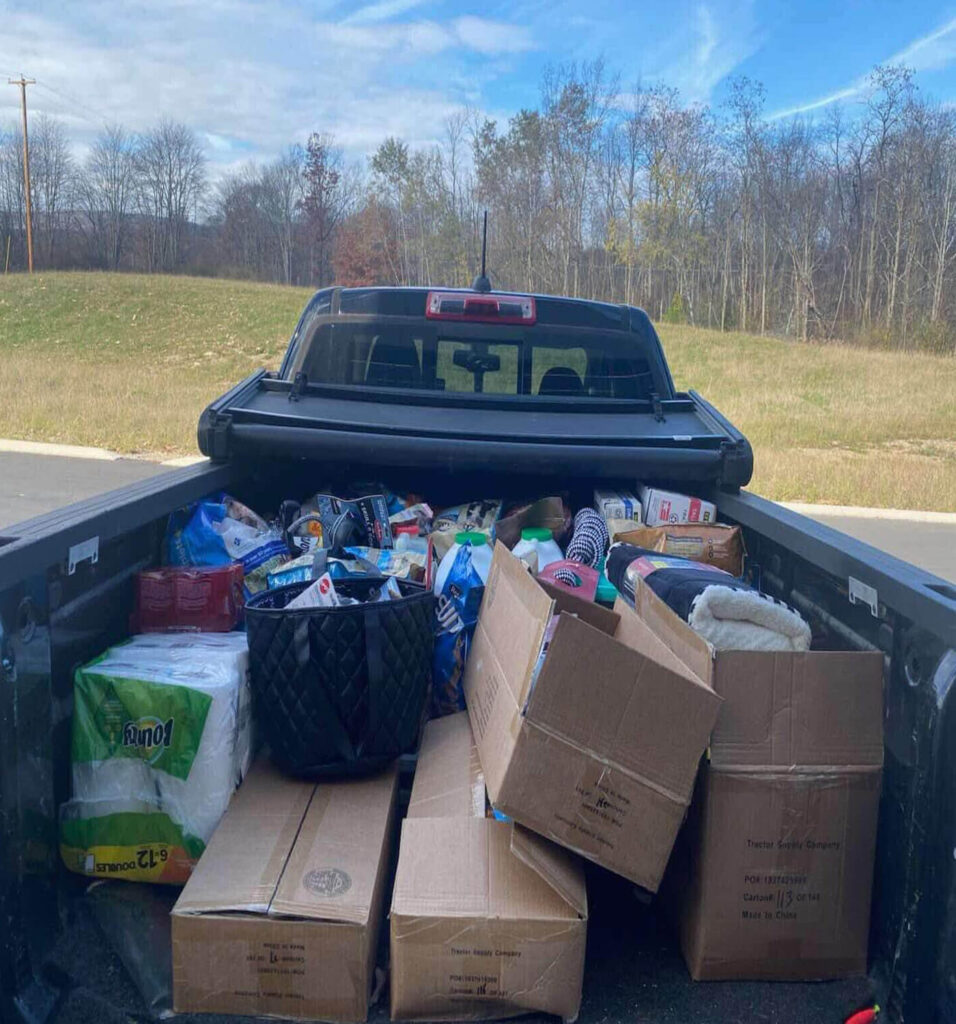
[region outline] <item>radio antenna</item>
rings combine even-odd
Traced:
[[[486,274],[486,257],[487,239],[488,211],[485,209],[483,217],[483,224],[480,274],[474,280],[472,287],[473,291],[486,293],[492,290],[490,281]]]

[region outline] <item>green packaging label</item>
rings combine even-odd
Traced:
[[[176,778],[187,779],[198,749],[212,698],[207,694],[185,687],[112,676],[95,672],[95,666],[78,669],[75,677],[72,758],[75,763],[121,758],[137,759]]]
[[[60,850],[65,865],[72,871],[98,878],[124,878],[128,880],[182,885],[186,882],[205,847],[200,839],[187,833],[162,812],[118,812],[89,818],[64,817],[60,827]]]

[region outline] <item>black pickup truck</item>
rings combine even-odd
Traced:
[[[549,297],[420,289],[332,289],[317,292],[301,316],[278,372],[257,372],[211,405],[199,419],[199,445],[209,462],[168,473],[20,524],[0,535],[0,1015],[4,1021],[123,1021],[151,1015],[90,911],[86,882],[64,871],[57,855],[57,808],[68,795],[73,668],[127,634],[135,572],[158,562],[167,515],[185,504],[225,489],[259,511],[349,480],[381,480],[446,503],[488,496],[518,498],[564,492],[575,506],[589,503],[595,484],[657,483],[714,500],[721,520],[743,527],[751,569],[763,589],[792,603],[819,629],[855,649],[881,651],[885,661],[885,762],[868,977],[840,982],[809,984],[691,983],[656,902],[598,870],[590,878],[592,908],[582,1022],[839,1022],[860,1005],[879,1001],[886,1022],[956,1022],[956,670],[956,589],[945,581],[745,491],[754,461],[748,441],[698,393],[676,391],[656,331],[642,310],[622,306]],[[159,966],[164,956],[161,914],[150,940]],[[381,1001],[371,1019],[386,1019]]]

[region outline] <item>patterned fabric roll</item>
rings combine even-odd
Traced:
[[[592,508],[583,508],[575,515],[574,522],[573,535],[566,552],[567,559],[597,569],[606,552],[610,541],[605,520]]]

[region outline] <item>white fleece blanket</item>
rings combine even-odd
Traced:
[[[694,600],[688,620],[690,626],[719,650],[733,649],[763,651],[808,651],[811,641],[810,627],[795,610],[767,595],[754,591],[737,590],[717,584],[705,588]]]

